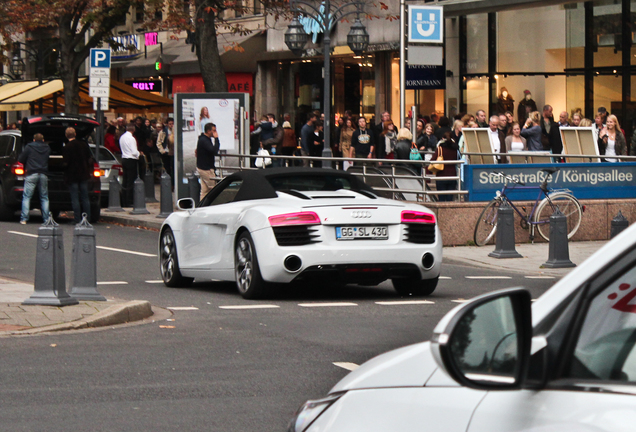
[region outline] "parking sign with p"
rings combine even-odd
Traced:
[[[111,49],[99,49],[93,48],[95,49],[91,49],[90,56],[90,68],[110,68],[111,64]]]

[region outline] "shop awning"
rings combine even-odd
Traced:
[[[173,112],[173,100],[161,96],[135,89],[125,84],[111,80],[109,103],[109,109],[123,113],[166,112]],[[41,100],[43,113],[58,112],[63,112],[65,107],[62,81],[58,79],[49,81],[41,85],[31,88],[16,95],[2,100],[1,97],[4,86],[0,87],[0,111],[8,111],[29,110],[35,104],[39,105]],[[88,95],[89,89],[88,78],[80,78],[79,82],[80,90],[80,113],[93,113],[93,98]]]
[[[191,45],[185,43],[185,39],[178,40],[171,40],[163,44],[163,55],[159,45],[152,49],[148,49],[147,56],[135,60],[122,69],[122,78],[137,78],[155,76],[159,74],[155,69],[155,63],[161,54],[163,66],[162,73],[167,75],[198,74],[200,70],[197,57]],[[218,47],[224,70],[230,72],[256,72],[256,54],[266,51],[266,38],[261,30],[247,35],[231,34],[217,34]]]
[[[0,86],[0,101],[7,99],[19,94],[27,91],[37,86],[38,86],[38,81],[18,81],[10,82]]]

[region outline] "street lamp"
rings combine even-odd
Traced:
[[[11,73],[19,79],[24,73],[25,71],[25,64],[21,57],[16,53],[13,57],[10,64],[10,69]]]
[[[297,17],[299,15],[311,18],[318,24],[323,33],[324,71],[324,113],[325,117],[324,130],[325,143],[322,156],[331,158],[332,154],[330,144],[331,133],[330,129],[331,117],[331,90],[330,67],[331,33],[338,22],[348,15],[357,14],[356,20],[347,36],[347,43],[351,50],[357,55],[365,51],[369,43],[369,36],[364,25],[360,21],[360,16],[366,3],[360,1],[347,3],[333,9],[330,0],[324,0],[319,8],[305,0],[290,0],[290,10],[296,16],[290,24],[285,34],[285,42],[289,49],[296,55],[301,55],[309,37]],[[331,162],[323,162],[323,167],[331,166]]]

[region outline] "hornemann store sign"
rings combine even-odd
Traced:
[[[507,180],[495,174],[501,172],[512,177],[528,186],[539,186],[547,176],[541,169],[553,167],[560,169],[550,177],[548,185],[552,189],[570,189],[575,197],[583,199],[636,198],[636,163],[630,162],[619,163],[577,163],[555,164],[516,164],[484,165],[465,165],[464,186],[469,192],[468,201],[487,201],[494,198],[496,191],[501,189]],[[506,193],[511,199],[524,200],[534,200],[538,194],[538,189],[530,189],[517,186],[513,189],[509,188]]]

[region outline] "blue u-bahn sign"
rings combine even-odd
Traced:
[[[469,193],[468,197],[469,201],[488,201],[494,198],[497,190],[502,190],[506,180],[494,173],[501,172],[523,182],[528,186],[540,186],[547,174],[540,169],[555,167],[560,168],[547,183],[551,189],[569,189],[576,198],[585,199],[636,198],[636,162],[621,162],[617,163],[577,163],[555,164],[520,164],[464,165],[464,186]],[[512,185],[505,193],[513,200],[535,200],[538,194],[538,189],[528,189]]]

